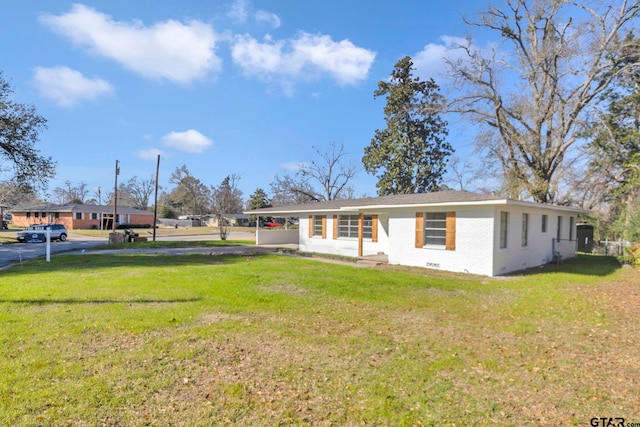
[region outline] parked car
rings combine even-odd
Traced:
[[[268,227],[278,227],[282,226],[282,224],[274,221],[270,221],[272,222],[267,222],[266,225]]]
[[[50,228],[51,232],[50,238],[53,240],[66,241],[68,234],[67,230],[64,225],[60,224],[50,224],[46,225],[34,225],[30,226],[23,230],[17,232],[16,237],[18,241],[22,242],[26,241],[27,237],[31,234],[43,234],[47,231],[45,230]]]

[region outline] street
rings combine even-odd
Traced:
[[[9,244],[0,244],[0,270],[4,269],[10,266],[27,260],[46,256],[46,243],[13,243]],[[80,251],[87,248],[108,244],[108,237],[89,237],[82,235],[70,233],[68,237],[68,240],[64,242],[55,241],[51,243],[51,257],[58,253]],[[208,234],[206,235],[157,237],[156,241],[195,240],[219,240],[219,235],[215,234]],[[250,240],[255,238],[255,233],[241,232],[231,232],[228,236],[228,240]]]
[[[12,243],[10,244],[0,244],[0,269],[4,269],[14,264],[46,255],[46,243]],[[56,241],[51,243],[51,254],[52,258],[56,253],[79,251],[87,248],[107,244],[107,238],[92,238],[84,236],[71,234],[66,242],[62,242]]]

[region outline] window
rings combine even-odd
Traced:
[[[98,213],[91,213],[91,219],[94,220],[98,220]]]
[[[26,212],[26,218],[30,218],[31,217],[31,213],[30,212]]]
[[[358,215],[340,215],[338,222],[338,237],[354,238],[358,238]]]
[[[39,217],[39,213],[37,212],[35,212],[34,215],[35,218],[38,218]]]
[[[74,219],[78,220],[82,220],[84,215],[83,214],[82,212],[76,212],[74,215]]]
[[[359,215],[340,215],[338,218],[338,237],[347,238],[358,238],[358,227]],[[373,222],[372,215],[363,215],[363,238],[367,239],[371,239],[372,237]]]
[[[430,246],[446,246],[446,212],[433,213],[429,212],[425,214],[425,233],[424,235],[425,245]]]
[[[546,233],[547,232],[548,216],[549,215],[542,215],[542,230],[541,228],[542,233]]]
[[[322,215],[309,215],[309,237],[317,237],[326,238],[326,216]]]
[[[316,236],[321,236],[322,234],[322,221],[323,217],[321,216],[314,216],[313,225],[313,235]]]
[[[500,249],[504,249],[507,248],[508,226],[508,212],[500,212]]]
[[[569,239],[570,241],[573,240],[573,233],[575,226],[575,219],[574,217],[570,217],[569,232]]]
[[[562,216],[558,216],[557,227],[557,233],[556,240],[559,241],[561,240],[562,230]]]
[[[363,218],[363,238],[366,239],[372,239],[373,237],[373,224],[374,220],[372,215],[364,215]]]
[[[54,215],[55,218],[58,219],[60,218],[60,216],[59,212],[56,212]]]
[[[528,245],[528,234],[529,218],[529,214],[527,213],[523,213],[522,216],[522,246],[525,247]]]
[[[416,223],[415,246],[417,248],[429,247],[434,248],[441,248],[447,250],[455,250],[456,232],[456,212],[416,212]]]

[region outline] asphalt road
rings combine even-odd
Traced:
[[[13,243],[9,244],[0,244],[0,270],[27,260],[46,256],[46,243]],[[107,237],[101,238],[95,238],[71,233],[67,241],[63,242],[55,241],[51,243],[51,256],[61,253],[79,252],[87,248],[107,244],[108,240]],[[160,237],[155,238],[159,241],[164,240],[168,241],[173,240],[219,240],[219,235],[207,234],[209,235]],[[233,232],[228,235],[228,240],[246,240],[255,238],[255,233]]]
[[[46,243],[13,243],[9,244],[0,244],[0,269],[8,268],[7,267],[27,260],[46,256]],[[87,248],[107,244],[107,238],[90,238],[85,236],[75,235],[71,234],[66,242],[59,242],[57,241],[51,242],[51,257],[58,253],[80,251]]]

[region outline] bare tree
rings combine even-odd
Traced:
[[[353,162],[347,162],[347,153],[345,153],[343,143],[338,147],[335,142],[331,142],[328,151],[322,151],[314,147],[318,157],[307,164],[303,164],[298,172],[293,174],[276,175],[274,181],[270,184],[271,192],[271,205],[276,206],[282,206],[329,200],[353,198],[354,191],[349,183],[359,170]]]
[[[89,191],[85,182],[81,182],[77,185],[72,185],[70,181],[66,180],[65,183],[65,187],[57,187],[53,190],[54,194],[57,198],[58,203],[64,204],[69,203],[84,204]]]
[[[130,197],[132,201],[132,207],[143,210],[147,210],[149,206],[151,196],[155,190],[155,180],[153,176],[147,180],[134,176],[127,182],[126,186]]]
[[[35,203],[39,202],[37,195],[32,188],[19,185],[10,181],[8,182],[0,182],[0,205],[11,207]]]
[[[358,169],[352,161],[347,162],[347,154],[344,150],[344,143],[338,147],[335,142],[331,142],[327,151],[322,151],[314,147],[319,158],[311,161],[311,163],[302,167],[301,172],[302,177],[309,177],[319,185],[321,189],[320,194],[322,200],[344,199],[349,192],[348,187],[351,180],[356,174]]]
[[[212,210],[217,219],[219,229],[219,233],[221,240],[226,240],[228,232],[228,224],[226,218],[227,214],[242,212],[243,206],[242,191],[238,189],[238,184],[240,180],[240,176],[236,174],[231,174],[224,178],[220,185],[216,187],[211,187],[212,201]]]
[[[270,185],[272,197],[271,198],[271,204],[274,206],[286,206],[307,203],[321,200],[321,197],[309,183],[309,177],[304,177],[299,173],[294,175],[284,174],[281,178],[277,173],[274,180]]]
[[[521,190],[538,202],[552,202],[556,198],[560,184],[560,172],[567,159],[576,154],[571,150],[578,140],[579,131],[583,128],[586,109],[597,101],[597,97],[609,86],[617,74],[639,64],[627,61],[624,33],[633,29],[640,11],[640,2],[623,0],[615,7],[604,2],[599,4],[564,0],[507,0],[504,11],[492,5],[481,14],[478,21],[464,21],[468,24],[490,30],[500,35],[505,43],[490,50],[480,50],[473,45],[470,39],[459,47],[466,55],[461,59],[448,61],[461,94],[450,103],[449,110],[467,115],[478,123],[492,136],[481,140],[481,146],[487,154],[498,159],[512,192],[520,194]]]
[[[447,182],[454,184],[449,187],[453,187],[460,191],[468,191],[469,181],[470,172],[473,167],[472,163],[468,160],[463,160],[459,157],[452,157],[449,163],[450,170],[450,174],[451,178]]]

